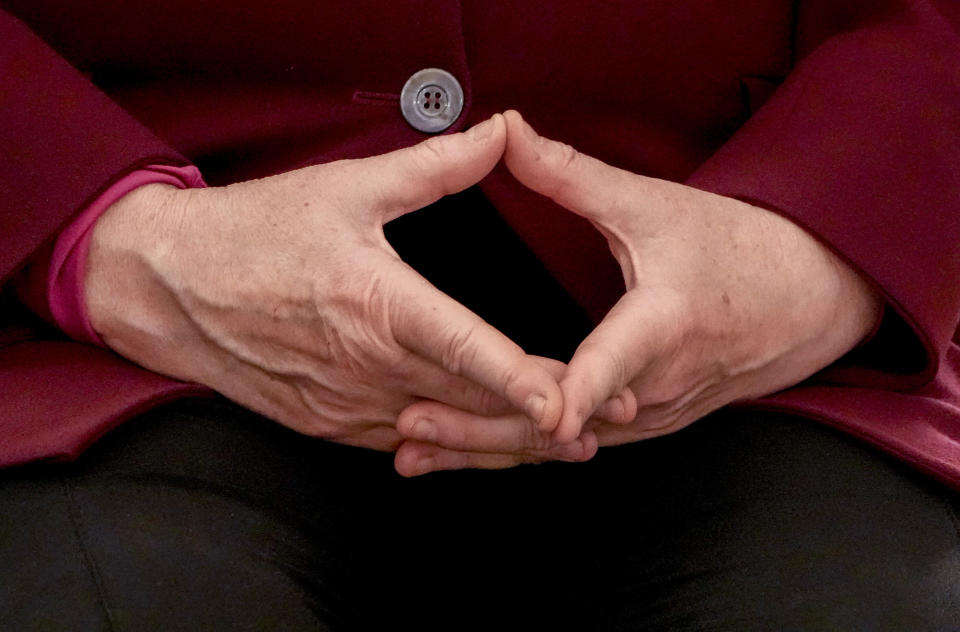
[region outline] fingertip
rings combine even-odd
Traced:
[[[523,124],[524,120],[521,114],[517,110],[513,109],[507,109],[503,114],[505,122],[508,127],[513,126],[517,126]]]
[[[507,133],[507,127],[506,122],[502,114],[497,113],[492,116],[495,127],[495,134],[500,147],[500,155],[504,152],[506,147]]]
[[[623,425],[632,422],[637,413],[637,404],[636,397],[630,388],[626,387],[620,393],[604,402],[597,410],[593,416],[601,419],[606,422]]]
[[[418,416],[415,410],[412,410],[412,406],[409,406],[401,411],[398,416],[396,422],[396,429],[399,434],[405,438],[410,438],[412,428]]]
[[[568,444],[577,440],[580,435],[586,415],[582,415],[577,412],[569,412],[565,410],[556,428],[553,432],[553,440],[562,444]]]
[[[518,347],[512,370],[505,393],[506,399],[529,417],[541,431],[551,432],[559,422],[563,407],[563,394],[557,379],[543,361],[535,356],[528,356]]]
[[[540,137],[525,120],[519,112],[515,110],[508,110],[503,114],[507,135],[507,150],[508,166],[510,166],[510,162],[515,158],[518,151],[523,149],[523,141],[532,142],[536,142]]]
[[[637,417],[639,410],[639,406],[636,395],[628,385],[621,392],[618,396],[624,409],[623,413],[622,424],[629,424]]]
[[[476,143],[495,143],[499,145],[501,153],[506,140],[506,124],[502,114],[496,113],[489,118],[475,125],[462,133],[465,138]]]
[[[598,453],[599,447],[599,442],[595,433],[591,431],[584,431],[580,437],[583,447],[583,455],[581,461],[584,462],[591,460]]]
[[[586,432],[572,442],[557,445],[551,452],[550,458],[571,462],[584,462],[588,461],[594,457],[598,450],[598,441],[596,435],[591,432]]]
[[[417,477],[437,470],[436,449],[431,445],[412,440],[408,440],[401,444],[394,457],[394,467],[398,474],[406,478]]]
[[[421,400],[409,405],[398,414],[395,426],[398,433],[405,438],[414,438],[413,430],[418,421],[426,417],[436,416],[438,403],[430,400]]]
[[[614,397],[605,401],[595,412],[592,416],[600,419],[606,422],[613,423],[620,423],[624,415],[624,405],[619,397]]]
[[[560,384],[563,400],[563,409],[560,422],[554,433],[554,439],[559,442],[568,443],[579,437],[585,423],[593,414],[598,405],[594,403],[592,396],[594,390],[591,385],[568,371]]]
[[[546,432],[551,432],[557,428],[561,420],[564,406],[564,401],[563,394],[558,381],[547,371],[546,374],[550,379],[550,396],[547,401],[543,418],[539,421],[542,425],[542,429],[549,428]]]
[[[414,443],[408,441],[404,441],[397,450],[394,457],[394,467],[396,472],[403,477],[408,478],[416,476],[421,473],[416,470],[416,465],[418,458],[415,449],[411,449]]]
[[[532,395],[528,400],[528,407],[525,409],[529,417],[535,421],[539,430],[546,433],[552,432],[556,429],[560,422],[563,408],[562,397],[558,387],[556,393],[546,396],[539,394]]]

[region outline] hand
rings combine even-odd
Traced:
[[[789,220],[755,206],[674,183],[637,175],[605,164],[570,147],[538,136],[516,112],[507,112],[506,165],[520,182],[591,221],[605,237],[624,274],[627,292],[577,350],[561,380],[565,406],[554,438],[561,444],[575,439],[599,405],[626,386],[634,397],[635,417],[626,426],[591,422],[585,428],[596,435],[600,445],[619,444],[673,432],[734,400],[759,397],[795,384],[838,359],[869,333],[879,316],[881,301],[865,280],[817,240]],[[426,471],[414,465],[423,459],[435,470],[464,461],[460,446],[415,444],[401,448],[411,471]],[[483,424],[478,415],[433,407],[431,417],[447,427],[441,435],[456,435],[465,423]],[[511,430],[501,429],[504,452],[521,453],[526,439],[517,416]],[[425,404],[416,404],[401,416],[415,418]],[[403,430],[406,437],[421,440],[412,425]]]
[[[406,408],[397,420],[397,430],[407,439],[399,448],[395,456],[395,469],[404,476],[415,476],[433,471],[470,468],[485,469],[502,469],[525,463],[552,461],[584,462],[590,459],[597,453],[598,441],[595,432],[585,431],[572,441],[561,443],[548,431],[533,425],[527,416],[513,408],[506,402],[490,407],[483,413],[461,410],[441,402],[421,401]],[[635,397],[625,388],[621,393],[605,402],[595,411],[590,421],[591,426],[627,424],[636,414]],[[546,358],[536,358],[558,380],[567,370],[565,363]]]
[[[466,133],[432,138],[416,146],[367,159],[339,161],[221,188],[183,191],[163,185],[144,186],[116,203],[97,223],[88,260],[86,299],[93,327],[110,347],[142,366],[173,377],[208,385],[231,399],[305,434],[388,451],[401,442],[394,426],[399,411],[424,397],[478,413],[509,405],[550,428],[557,424],[562,404],[559,388],[552,374],[468,310],[437,290],[401,261],[383,236],[383,223],[478,182],[499,161],[506,143],[503,116],[497,115]]]

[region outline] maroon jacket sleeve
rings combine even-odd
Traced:
[[[955,4],[900,0],[845,2],[813,0],[798,3],[795,38],[796,65],[787,79],[739,131],[689,179],[687,184],[764,207],[791,218],[840,254],[883,292],[888,302],[884,331],[874,343],[881,364],[905,374],[896,376],[878,370],[869,381],[907,389],[932,379],[956,329],[960,312],[960,22],[960,11]]]
[[[0,9],[0,151],[5,167],[0,172],[0,317],[0,467],[44,459],[71,459],[84,450],[91,442],[137,412],[176,397],[205,394],[200,387],[178,383],[135,367],[99,347],[65,341],[13,299],[9,279],[27,264],[33,253],[45,248],[71,216],[85,208],[110,185],[134,169],[150,164],[186,165],[186,161],[116,105],[16,19]]]
[[[0,113],[0,151],[5,167],[0,173],[0,285],[4,282],[76,212],[90,204],[110,184],[132,170],[148,164],[186,165],[185,159],[163,143],[99,91],[85,77],[49,48],[21,22],[0,9]]]

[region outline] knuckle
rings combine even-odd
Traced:
[[[483,413],[491,413],[500,410],[503,404],[501,397],[489,389],[482,388],[477,392],[476,399],[476,405],[478,410]]]
[[[472,325],[465,328],[453,331],[448,337],[441,353],[441,360],[442,366],[454,375],[462,375],[465,368],[473,364],[479,351],[475,342],[476,333],[476,326]]]
[[[580,154],[573,146],[566,143],[558,142],[555,160],[557,161],[557,167],[565,170],[571,168],[578,160]]]
[[[580,154],[574,147],[568,144],[554,141],[554,150],[549,154],[547,165],[553,176],[546,192],[548,196],[555,199],[563,196],[570,185],[570,173],[574,168],[579,159]]]
[[[385,384],[395,388],[401,388],[420,378],[420,369],[413,360],[414,354],[405,348],[395,345],[385,349],[381,363],[381,369]]]
[[[405,155],[406,159],[405,166],[407,175],[416,182],[421,191],[425,188],[430,197],[440,197],[448,193],[443,179],[437,177],[438,169],[451,159],[450,152],[443,138],[439,137],[432,137],[411,147]]]
[[[420,143],[418,146],[422,159],[432,161],[442,161],[447,157],[446,143],[442,137],[433,136]]]
[[[440,188],[438,179],[434,177],[437,172],[438,166],[444,165],[449,160],[449,152],[441,137],[433,137],[414,146],[412,154],[412,165],[419,180]]]
[[[551,437],[541,432],[535,425],[525,419],[521,431],[521,441],[524,448],[532,458],[534,456],[538,457],[549,451],[552,446],[552,442]]]
[[[508,396],[520,385],[524,372],[521,367],[516,364],[506,367],[500,381],[502,393]]]

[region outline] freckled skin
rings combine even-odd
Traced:
[[[234,400],[299,431],[353,445],[392,451],[402,440],[395,427],[400,410],[424,398],[479,412],[506,407],[525,410],[531,397],[540,396],[548,404],[535,420],[552,427],[559,421],[562,403],[557,379],[538,361],[449,297],[443,295],[399,259],[382,234],[383,223],[476,183],[500,160],[505,143],[505,126],[501,115],[465,133],[446,135],[397,152],[360,160],[334,162],[226,187],[184,191],[164,185],[143,186],[113,205],[95,226],[88,266],[87,302],[93,326],[111,348],[149,369],[181,379],[205,384]]]
[[[565,408],[554,439],[562,443],[588,435],[600,445],[614,445],[670,433],[735,400],[762,396],[798,383],[846,353],[872,329],[880,314],[881,301],[865,280],[799,226],[764,209],[671,182],[645,177],[606,165],[565,145],[539,137],[516,112],[508,112],[505,160],[511,173],[522,183],[590,221],[604,235],[623,272],[627,292],[579,347],[560,380]],[[410,443],[400,449],[415,472],[456,467],[503,467],[523,462],[532,441],[517,416],[512,427],[503,416],[495,420],[500,436],[496,445],[513,460],[468,452],[454,442]],[[472,425],[495,422],[434,405],[429,412],[450,438]],[[595,414],[613,397],[619,398],[626,419],[599,420]],[[424,404],[415,404],[401,415],[416,416]]]

